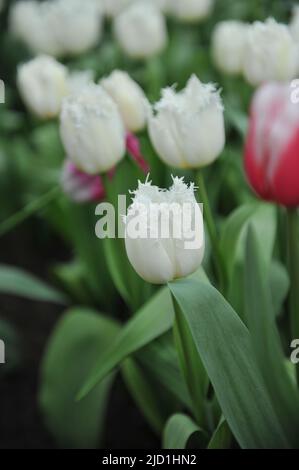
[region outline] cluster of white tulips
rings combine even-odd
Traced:
[[[295,77],[299,69],[299,11],[297,8],[290,26],[277,22],[272,17],[263,22],[257,21],[251,24],[244,23],[240,21],[232,20],[224,21],[216,25],[212,37],[212,55],[216,66],[223,72],[230,75],[235,75],[242,74],[248,83],[256,87],[266,81],[274,80],[281,81],[286,81]]]
[[[114,34],[124,52],[136,59],[147,58],[160,52],[166,47],[168,37],[166,23],[164,14],[172,15],[181,21],[199,21],[210,15],[213,5],[213,0],[84,0],[48,0],[41,2],[34,0],[21,0],[12,7],[10,17],[11,32],[22,41],[35,53],[49,54],[57,57],[80,54],[99,44],[102,34],[104,15],[112,19]]]
[[[23,1],[18,2],[12,7],[10,15],[10,23],[13,34],[20,39],[35,53],[44,53],[57,57],[61,56],[81,54],[97,44],[101,36],[102,28],[102,10],[100,4],[97,0],[87,0],[83,2],[80,0],[47,0],[41,3],[35,0]]]

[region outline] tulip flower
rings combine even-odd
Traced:
[[[292,79],[296,75],[297,59],[296,46],[286,25],[278,23],[273,19],[269,18],[265,23],[259,22],[255,22],[249,27],[246,42],[244,56],[244,75],[247,81],[255,87],[266,81],[286,81]]]
[[[9,19],[10,29],[13,35],[25,43],[30,50],[37,54],[46,54],[54,56],[59,56],[59,47],[53,33],[48,26],[46,15],[44,12],[45,6],[42,11],[41,3],[34,0],[23,1],[17,2],[11,7]]]
[[[291,97],[292,90],[288,84],[268,83],[259,88],[254,97],[251,108],[250,125],[246,144],[245,157],[245,167],[247,176],[252,187],[261,198],[289,207],[299,206],[299,161],[298,157],[299,137],[299,105],[292,102]]]
[[[46,55],[42,55],[18,67],[17,74],[17,82],[19,90],[24,101],[29,109],[40,118],[51,118],[59,115],[63,98],[68,93],[67,73],[67,69],[61,64],[51,57]]]
[[[79,169],[88,174],[96,174],[106,172],[113,168],[125,155],[125,130],[124,125],[116,104],[100,85],[93,84],[89,84],[78,94],[67,97],[63,102],[60,120],[60,128],[62,141],[67,155]]]
[[[242,22],[233,20],[223,21],[217,24],[213,32],[212,39],[212,54],[214,62],[218,69],[227,74],[232,75],[241,74],[243,69],[243,63],[247,32],[248,32],[248,25]]]
[[[10,18],[11,29],[13,33],[26,43],[31,50],[36,53],[44,53],[57,56],[81,54],[97,44],[100,38],[102,27],[102,9],[98,0],[90,0],[83,2],[80,0],[48,0],[44,2],[39,2],[32,0],[18,2],[12,7]]]
[[[90,175],[83,172],[78,169],[70,160],[66,160],[62,171],[61,180],[61,185],[64,193],[69,196],[72,201],[80,203],[86,202],[99,201],[103,199],[105,195],[105,191],[103,183],[101,177],[98,175]]]
[[[148,106],[146,97],[140,86],[130,77],[128,73],[116,69],[111,75],[99,81],[101,85],[116,103],[124,122],[126,129],[131,132],[142,131],[146,124],[147,114],[147,106]]]
[[[174,88],[167,88],[162,91],[162,99],[154,105],[152,114],[149,118],[149,133],[153,145],[160,158],[168,165],[180,168],[199,168],[211,164],[222,152],[225,142],[225,136],[223,108],[220,96],[213,84],[202,84],[194,74],[189,80],[186,87],[183,91],[176,93]]]
[[[169,8],[171,12],[175,16],[182,21],[187,22],[193,22],[204,19],[210,14],[212,9],[214,5],[214,0],[169,0]]]
[[[202,213],[194,195],[194,185],[187,186],[182,179],[175,177],[173,181],[173,185],[168,191],[154,186],[148,180],[143,184],[139,182],[138,190],[134,191],[133,202],[129,208],[125,219],[126,233],[125,245],[128,257],[135,270],[145,281],[155,284],[163,284],[178,278],[186,276],[196,271],[202,263],[204,252],[204,237]],[[190,216],[189,221],[184,216],[188,211]],[[140,234],[137,228],[141,229]]]
[[[117,39],[120,45],[127,55],[135,59],[145,59],[160,53],[166,45],[167,41],[167,34],[165,18],[159,9],[149,2],[143,1],[131,5],[117,16],[114,21],[114,31]]]

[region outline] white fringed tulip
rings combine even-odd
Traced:
[[[71,54],[79,54],[96,45],[100,38],[102,27],[102,11],[100,3],[96,0],[48,0],[44,2],[39,2],[32,0],[17,2],[12,8],[10,18],[11,29],[13,33],[26,43],[31,50],[36,53],[44,53],[56,56],[61,56]]]
[[[163,50],[167,42],[167,32],[165,19],[159,8],[145,1],[132,4],[115,18],[114,23],[114,31],[117,39],[120,45],[127,55],[136,59],[142,59],[150,57],[159,53]]]
[[[269,18],[265,23],[259,22],[255,22],[249,27],[246,41],[244,57],[244,74],[247,81],[254,86],[261,84],[264,82],[273,80],[280,81],[286,81],[295,77],[296,71],[296,47],[288,28],[283,24],[278,23],[273,19]]]
[[[203,219],[201,209],[197,203],[194,194],[194,184],[186,185],[182,179],[175,177],[171,188],[167,191],[151,185],[147,180],[145,184],[139,183],[138,189],[134,193],[133,201],[125,218],[125,244],[128,257],[135,270],[145,281],[155,284],[164,284],[178,278],[188,276],[197,270],[202,262],[204,254],[204,240]]]
[[[194,74],[189,80],[185,89],[180,92],[176,93],[174,88],[167,88],[162,91],[162,99],[154,105],[154,112],[149,118],[149,132],[152,143],[157,153],[165,163],[171,166],[181,168],[196,168],[205,166],[213,162],[223,150],[225,142],[225,134],[222,102],[218,92],[212,84],[202,84]]]
[[[17,82],[20,93],[25,103],[30,110],[40,118],[51,118],[59,115],[63,98],[65,97],[68,91],[67,78],[67,69],[53,58],[49,56],[42,55],[18,67],[17,76]]]
[[[147,103],[145,95],[141,88],[125,71],[116,70],[109,76],[101,80],[100,83],[102,86],[117,104],[127,130],[133,132],[141,131],[146,126],[147,112]]]
[[[217,24],[213,32],[212,39],[212,54],[214,62],[218,69],[227,74],[233,75],[242,73],[246,39],[249,25],[240,21],[230,20],[228,21],[224,21]]]
[[[195,22],[201,20],[205,18],[210,14],[212,9],[214,5],[214,0],[169,0],[169,8],[172,13],[176,17],[180,20],[186,22]]]
[[[81,90],[79,94],[70,96],[65,99],[62,106],[60,131],[67,157],[71,159],[77,168],[89,174],[93,174],[102,173],[108,171],[116,165],[125,155],[125,129],[120,115],[116,105],[111,98],[100,85],[90,84]]]

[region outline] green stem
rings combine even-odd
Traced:
[[[287,214],[287,228],[288,250],[288,266],[290,278],[290,294],[289,303],[290,313],[291,331],[292,339],[299,339],[299,237],[298,214],[297,209],[288,209]],[[299,384],[299,367],[296,365],[297,381]]]
[[[203,204],[203,208],[204,216],[210,239],[212,248],[212,254],[215,267],[217,272],[220,292],[224,294],[225,286],[225,271],[221,253],[219,248],[219,244],[218,235],[216,227],[212,213],[206,188],[203,174],[200,169],[197,173],[197,181],[199,192],[200,199]]]
[[[37,199],[31,202],[19,211],[14,214],[1,223],[0,224],[0,237],[3,236],[30,217],[44,208],[50,203],[57,198],[57,196],[62,193],[59,186],[53,188],[48,192]]]

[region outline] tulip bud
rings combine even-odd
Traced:
[[[299,160],[298,156],[299,140],[299,105],[291,101],[291,89],[288,84],[268,83],[259,88],[253,99],[251,110],[250,125],[246,143],[245,158],[245,167],[247,176],[252,187],[261,198],[289,207],[299,206]]]
[[[65,194],[69,196],[72,201],[80,203],[87,202],[98,201],[104,198],[105,194],[105,189],[101,177],[98,175],[90,175],[83,172],[78,169],[70,160],[66,160],[62,171],[61,180],[61,185],[63,190]]]
[[[213,162],[223,150],[225,142],[225,134],[222,102],[218,92],[212,84],[202,84],[194,74],[189,80],[186,87],[183,91],[176,93],[173,88],[167,88],[162,91],[162,99],[154,105],[154,113],[149,118],[149,132],[152,143],[157,153],[166,164],[179,168],[196,168],[205,166]]]
[[[273,19],[269,18],[265,23],[256,22],[248,28],[247,40],[246,41],[244,57],[244,74],[247,81],[254,86],[259,85],[266,81],[285,81],[294,77],[296,73],[296,48],[288,28],[283,24],[278,23]]]
[[[101,86],[95,84],[91,84],[82,89],[78,95],[71,95],[64,100],[62,106],[60,131],[66,154],[74,163],[79,169],[89,174],[95,174],[108,171],[124,157],[125,153],[125,131],[122,120],[116,105],[109,95],[107,94]]]
[[[100,83],[115,102],[117,104],[127,130],[133,132],[141,131],[146,126],[147,110],[147,101],[144,93],[140,86],[125,72],[117,70],[115,70],[110,76],[101,80]]]
[[[18,2],[12,7],[10,18],[11,31],[28,45],[27,46],[35,53],[44,53],[56,56],[60,56],[68,54],[79,54],[87,50],[97,44],[101,34],[102,12],[100,5],[97,0],[90,0],[83,2],[80,0],[48,0],[44,2],[39,2],[32,0]]]
[[[170,0],[169,5],[170,3],[170,11],[180,20],[186,22],[195,22],[201,20],[205,18],[210,14],[212,9],[214,5],[214,0]]]
[[[134,3],[116,17],[114,21],[114,29],[116,37],[126,54],[131,57],[137,59],[141,59],[150,57],[159,53],[163,50],[166,45],[167,39],[167,34],[165,18],[159,9],[145,1]]]
[[[204,240],[203,219],[200,207],[197,203],[194,194],[194,185],[187,186],[182,179],[175,177],[171,188],[167,191],[151,185],[147,180],[145,184],[140,183],[137,190],[133,193],[134,197],[125,219],[125,229],[126,237],[125,242],[127,254],[130,262],[136,271],[145,281],[155,284],[164,284],[178,278],[187,276],[197,270],[202,262],[204,254]]]
[[[60,48],[59,55],[77,55],[89,50],[97,44],[100,38],[102,30],[102,10],[98,0],[54,0],[53,5],[51,0],[48,9],[48,26],[52,31],[55,38]]]
[[[51,118],[57,116],[60,112],[62,101],[67,92],[67,69],[53,58],[49,56],[42,55],[18,67],[17,74],[17,81],[18,87],[24,101],[30,110],[40,118]]]
[[[41,4],[34,0],[16,2],[12,7],[10,11],[9,22],[11,31],[16,37],[22,41],[36,54],[46,54],[54,56],[59,56],[59,48],[56,40],[48,25],[47,18],[45,12],[45,4]]]
[[[224,73],[233,75],[242,73],[243,69],[243,63],[247,32],[248,32],[248,25],[239,21],[230,20],[228,21],[224,21],[217,24],[213,32],[212,39],[212,54],[215,65]]]

